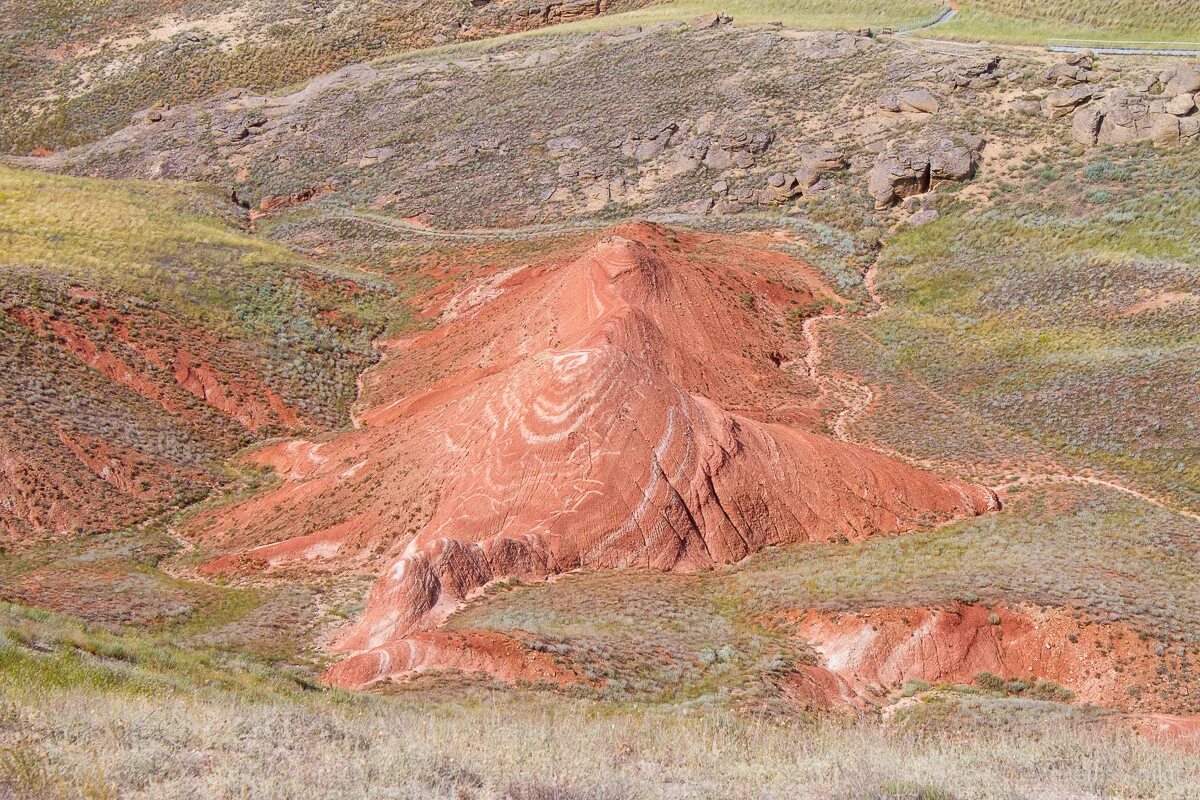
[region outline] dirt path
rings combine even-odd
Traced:
[[[824,395],[831,396],[843,405],[830,426],[833,435],[839,440],[868,447],[918,466],[927,467],[932,466],[874,442],[856,441],[849,433],[849,427],[863,418],[874,403],[875,392],[869,385],[850,376],[821,368],[824,355],[821,345],[821,328],[833,322],[849,318],[846,314],[828,314],[809,318],[803,323],[802,331],[806,346],[804,361],[808,376],[816,383]],[[1013,489],[1039,485],[1070,483],[1104,487],[1136,498],[1156,507],[1199,521],[1200,514],[1115,481],[1083,473],[1057,470],[1045,472],[1018,471],[1016,478],[987,487],[999,495]],[[874,306],[871,311],[858,319],[871,319],[890,309],[890,304],[879,292],[877,286],[878,265],[876,260],[864,275],[864,285]],[[934,392],[935,396],[944,399],[956,410],[958,405]]]
[[[1117,482],[1089,475],[1068,473],[1043,474],[1033,473],[1023,474],[1007,482],[989,487],[998,493],[1006,492],[1010,489],[1049,484],[1071,483],[1104,487],[1131,496],[1154,506],[1200,522],[1200,513],[1186,509]]]
[[[835,437],[842,441],[855,443],[848,432],[848,426],[863,417],[874,402],[875,392],[869,385],[845,375],[821,369],[824,354],[821,345],[821,328],[832,322],[848,318],[845,314],[836,313],[815,316],[805,320],[802,326],[802,335],[806,345],[804,362],[808,376],[817,384],[823,395],[831,396],[842,404],[843,408],[836,416],[830,426]],[[877,262],[873,262],[863,277],[864,284],[874,307],[862,319],[870,319],[886,311],[890,306],[876,289]],[[889,455],[900,455],[893,451],[885,450]]]
[[[804,321],[801,329],[806,351],[802,360],[807,375],[818,387],[823,397],[829,397],[841,406],[829,425],[832,435],[839,440],[869,448],[925,469],[945,469],[947,465],[915,458],[877,442],[857,440],[850,432],[870,411],[876,400],[876,390],[864,381],[829,368],[822,345],[823,328],[851,317],[845,313],[832,313],[811,317]],[[608,220],[576,220],[569,223],[533,225],[519,228],[486,228],[453,230],[425,228],[382,215],[356,211],[344,213],[346,217],[407,234],[446,240],[507,240],[569,235],[603,228],[613,224]],[[1200,514],[1115,481],[1069,471],[1051,460],[1046,471],[1040,472],[1028,469],[1012,471],[1017,477],[987,487],[1000,494],[1012,489],[1038,485],[1068,483],[1102,486],[1139,499],[1149,504],[1200,521]],[[877,289],[878,261],[872,263],[862,278],[872,305],[872,310],[856,319],[871,319],[887,311],[892,305]],[[978,416],[931,387],[914,378],[920,387],[956,414]],[[692,220],[673,215],[662,222],[687,224]],[[1037,445],[1025,435],[1011,430],[1013,435]]]
[[[838,440],[867,447],[924,469],[945,470],[947,466],[925,459],[917,459],[877,442],[857,440],[850,432],[870,411],[876,400],[876,390],[865,382],[847,374],[830,369],[826,364],[822,341],[823,328],[852,316],[844,313],[831,313],[805,319],[801,329],[806,351],[802,360],[807,375],[818,387],[823,397],[830,397],[841,406],[829,426],[832,434]],[[402,233],[443,240],[499,241],[570,235],[604,228],[614,224],[611,220],[584,219],[558,224],[542,224],[513,228],[435,229],[412,224],[383,215],[359,211],[346,211],[341,216]],[[1019,477],[987,486],[999,494],[1015,488],[1056,483],[1071,483],[1101,486],[1135,497],[1157,507],[1200,521],[1200,514],[1114,481],[1069,471],[1050,460],[1044,473],[1028,469],[1011,471]],[[863,283],[872,304],[872,310],[856,319],[872,319],[888,310],[892,304],[877,290],[878,262],[874,261],[864,274]],[[914,377],[915,383],[955,413],[971,416],[977,415]],[[687,215],[676,215],[660,220],[665,223],[693,223]],[[1036,447],[1037,443],[1017,431],[1009,431],[1012,435],[1027,440]],[[363,375],[359,375],[359,388],[361,393]]]

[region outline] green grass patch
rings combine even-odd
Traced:
[[[974,210],[950,204],[939,221],[888,240],[879,259],[879,285],[892,307],[878,317],[835,325],[832,348],[845,368],[890,394],[864,422],[864,432],[914,455],[961,463],[989,463],[993,475],[1014,461],[1056,458],[1075,468],[1092,468],[1192,507],[1200,507],[1200,457],[1194,423],[1200,412],[1195,392],[1200,336],[1188,303],[1155,305],[1162,298],[1200,296],[1200,244],[1194,229],[1200,198],[1190,182],[1200,176],[1186,154],[1163,152],[1149,158],[1136,151],[1104,154],[1065,168],[1046,184],[1035,178],[996,197],[990,206]],[[1024,439],[1019,452],[995,461],[983,443],[998,431]],[[1104,186],[1107,202],[1097,205],[1087,194],[1095,186]]]
[[[1187,0],[993,0],[964,0],[958,15],[947,23],[928,32],[929,36],[940,38],[961,38],[1023,44],[1045,44],[1048,39],[1056,38],[1092,40],[1190,42],[1200,42],[1200,8]]]

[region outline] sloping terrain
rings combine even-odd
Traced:
[[[727,570],[695,575],[608,572],[570,576],[548,584],[494,587],[447,619],[448,631],[494,631],[524,642],[532,650],[556,654],[563,672],[582,674],[590,683],[576,691],[613,702],[685,702],[726,697],[755,708],[891,714],[911,702],[959,704],[998,694],[1025,700],[1083,703],[1127,712],[1137,722],[1155,713],[1191,717],[1198,713],[1195,663],[1199,653],[1200,596],[1191,577],[1200,564],[1197,522],[1103,488],[1062,485],[1025,490],[1000,512],[901,537],[769,549]]]
[[[830,326],[833,352],[842,366],[880,389],[875,407],[855,433],[918,458],[964,465],[978,479],[995,486],[1046,474],[1089,474],[1140,490],[1193,513],[1200,509],[1200,448],[1194,431],[1200,415],[1200,339],[1195,317],[1200,289],[1200,238],[1196,236],[1195,148],[1073,154],[1057,147],[982,174],[979,186],[990,201],[976,212],[957,202],[940,221],[892,239],[880,260],[881,289],[894,303],[885,314]],[[948,414],[954,423],[930,437],[930,421]]]
[[[998,506],[990,490],[935,476],[815,432],[819,396],[803,371],[788,314],[828,293],[801,263],[642,224],[624,227],[580,253],[528,267],[516,266],[460,293],[443,306],[441,327],[395,345],[395,352],[369,376],[356,430],[332,440],[282,442],[255,453],[251,460],[277,468],[287,479],[281,488],[198,521],[190,535],[209,545],[240,550],[204,567],[211,572],[267,564],[393,559],[375,589],[364,618],[339,646],[348,651],[371,650],[330,674],[336,682],[358,685],[407,668],[405,635],[436,625],[452,608],[489,582],[510,577],[539,578],[586,566],[691,570],[734,562],[765,546],[895,533]]]
[[[98,138],[126,124],[133,113],[153,107],[161,109],[240,86],[268,92],[358,61],[413,49],[527,30],[639,6],[638,0],[548,0],[542,4],[504,0],[438,0],[404,3],[355,0],[335,4],[295,0],[117,0],[98,4],[81,0],[32,0],[4,4],[0,48],[7,89],[0,102],[0,151],[19,153],[53,150]]]
[[[1148,47],[1156,44],[1168,46],[1170,42],[1200,42],[1200,14],[1194,4],[1183,0],[964,0],[959,4],[959,14],[948,23],[928,33],[933,36],[1042,45],[1049,39],[1088,39],[1119,46],[1122,41],[1135,42],[1135,46]]]
[[[590,19],[627,6],[443,2],[189,2],[24,5],[0,24],[14,98],[1,100],[7,167],[0,177],[0,797],[390,796],[524,800],[664,797],[849,798],[1190,797],[1200,778],[1200,581],[1196,197],[1200,62],[933,42],[860,30],[936,3],[797,0],[723,8],[698,0]],[[1158,13],[1189,29],[1180,4],[965,2],[941,34],[967,36],[986,5],[1001,19],[1136,35]],[[850,31],[801,32],[770,21],[837,17]],[[537,35],[468,40],[575,18],[585,22]]]
[[[286,431],[335,426],[342,419],[358,373],[373,359],[369,341],[379,323],[358,300],[372,283],[367,277],[316,272],[288,252],[251,239],[218,215],[227,206],[210,193],[180,188],[113,185],[4,170],[0,172],[0,264],[0,365],[0,528],[9,542],[50,534],[106,531],[129,524],[157,510],[191,502],[226,479],[223,459],[255,438]]]

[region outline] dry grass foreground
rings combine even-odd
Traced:
[[[188,693],[55,685],[13,669],[11,644],[0,648],[5,669],[0,698],[0,791],[29,800],[64,797],[193,798],[206,797],[305,798],[508,798],[512,800],[620,800],[627,798],[779,798],[835,800],[915,800],[1043,798],[1186,798],[1200,780],[1200,760],[1188,753],[1157,748],[1136,736],[1099,728],[1078,717],[1054,717],[1034,728],[980,730],[971,736],[912,728],[891,731],[859,723],[779,724],[719,712],[691,713],[674,709],[603,707],[584,702],[482,690],[448,700],[286,693],[250,700],[242,695],[195,688]]]

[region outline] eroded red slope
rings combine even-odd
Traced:
[[[828,708],[868,706],[879,702],[879,687],[892,690],[913,679],[935,684],[971,684],[983,672],[1014,679],[1037,678],[1051,680],[1073,691],[1080,701],[1130,711],[1174,714],[1194,707],[1189,697],[1195,691],[1185,664],[1175,652],[1123,623],[1094,621],[1071,609],[1023,604],[993,607],[956,603],[943,608],[887,607],[844,613],[801,611],[788,615],[798,636],[813,645],[822,663],[798,672],[792,688],[796,697]]]
[[[818,432],[820,398],[798,362],[800,341],[787,321],[791,308],[829,295],[805,266],[775,252],[638,224],[550,261],[502,272],[445,304],[442,326],[405,343],[368,377],[359,428],[325,442],[287,442],[259,451],[256,460],[276,466],[287,479],[279,489],[199,521],[192,534],[233,553],[206,566],[211,572],[263,565],[386,564],[363,617],[339,645],[354,656],[328,673],[333,683],[359,685],[406,670],[398,641],[439,624],[450,611],[486,583],[503,577],[540,578],[584,566],[693,570],[736,561],[767,545],[898,533],[948,518],[982,513],[996,502],[989,490],[925,472]]]
[[[0,368],[5,371],[0,384],[0,540],[23,544],[48,536],[116,529],[222,482],[217,465],[234,450],[267,431],[290,431],[316,422],[270,388],[263,376],[268,364],[240,342],[221,339],[166,313],[140,308],[119,298],[101,299],[91,292],[60,296],[56,304],[11,293],[0,310],[0,342],[11,348]]]

